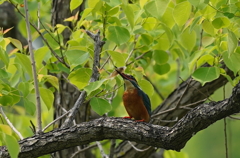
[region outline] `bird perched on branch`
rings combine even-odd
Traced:
[[[126,118],[133,118],[138,121],[148,122],[150,121],[151,109],[151,103],[149,98],[147,94],[143,92],[141,88],[139,86],[136,80],[132,75],[128,75],[121,72],[116,69],[117,73],[123,78],[125,87],[125,91],[123,95],[123,102],[126,110],[129,116],[130,117],[123,117]]]

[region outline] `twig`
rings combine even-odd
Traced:
[[[92,144],[94,145],[91,145],[83,149],[76,151],[78,152],[73,153],[71,157],[69,158],[74,158],[76,156],[80,153],[90,149],[93,148],[97,147],[97,144]]]
[[[207,100],[205,99],[201,100],[200,100],[196,102],[182,106],[178,107],[181,109],[185,109],[187,107],[195,105],[203,102]],[[176,107],[170,109],[168,109],[164,111],[158,113],[151,116],[151,118],[153,118],[166,113],[176,110]]]
[[[225,144],[225,153],[226,151],[225,155],[226,153],[226,158],[228,158],[228,145],[227,132],[227,125],[226,118],[224,118],[224,130]],[[223,99],[226,99],[226,96],[225,93],[226,95],[225,91],[226,93],[225,88],[225,84],[223,87]]]
[[[147,150],[151,148],[151,146],[148,147],[144,149],[140,149],[136,147],[129,141],[128,142],[136,151],[141,152],[147,151]]]
[[[135,48],[137,41],[136,41],[139,36],[137,35],[136,35],[133,43],[133,47],[128,56],[126,60],[125,59],[125,64],[126,66],[128,61],[132,55],[134,50],[135,50]]]
[[[63,63],[67,68],[71,68],[70,67],[61,57],[59,57],[56,53],[51,47],[48,42],[44,37],[42,33],[38,30],[37,25],[36,27],[33,23],[29,22],[30,25],[36,30],[43,40],[51,52],[56,58],[59,62]],[[16,9],[21,16],[25,18],[25,15],[20,11],[16,5],[14,5],[14,3],[10,0],[9,1]]]
[[[96,34],[91,33],[90,31],[86,31],[87,34],[93,39],[95,43],[94,54],[93,69],[91,77],[89,83],[97,81],[99,78],[99,74],[98,69],[100,66],[100,55],[102,48],[102,46],[106,43],[103,41],[101,41],[100,36],[100,31]],[[70,112],[65,121],[62,125],[61,128],[69,127],[74,119],[77,112],[79,108],[83,103],[87,95],[87,93],[86,91],[82,91],[81,93]]]
[[[96,143],[99,149],[102,156],[102,158],[109,158],[108,155],[105,154],[102,146],[100,142],[98,141],[96,141]]]
[[[109,158],[114,158],[114,155],[116,143],[116,139],[112,139],[111,141],[111,145],[110,150]]]
[[[132,61],[126,64],[126,66],[130,65],[136,61],[137,60],[141,58],[145,55],[151,51],[147,51],[149,52],[146,52],[137,57]]]
[[[240,120],[240,118],[231,116],[228,116],[229,118],[237,120]]]
[[[43,130],[43,132],[49,127],[56,122],[66,116],[69,112],[68,110],[67,112],[62,115],[48,124],[45,128],[43,128],[42,132]]]
[[[0,106],[0,112],[10,127],[19,137],[21,140],[24,139],[20,132],[16,129],[7,117],[4,112],[2,108],[2,106]]]
[[[38,6],[37,13],[38,22],[37,25],[38,23],[37,27],[39,31],[40,29],[40,2],[38,2]]]
[[[162,100],[166,99],[164,97],[158,89],[152,82],[149,78],[150,77],[148,77],[144,75],[143,77],[148,81],[150,82],[150,83],[153,87],[155,91]]]
[[[39,135],[42,131],[42,127],[41,114],[41,107],[40,94],[38,85],[38,81],[37,77],[35,61],[34,56],[32,42],[31,32],[30,27],[29,18],[28,9],[28,5],[27,0],[24,0],[24,7],[26,16],[25,18],[27,31],[28,37],[28,43],[29,49],[31,60],[33,74],[34,82],[35,93],[36,103],[37,119],[37,123],[38,129],[37,127],[37,132]]]

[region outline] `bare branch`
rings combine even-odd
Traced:
[[[6,121],[7,123],[14,132],[18,135],[21,140],[23,139],[23,136],[21,134],[13,125],[5,114],[2,108],[2,106],[0,106],[0,112]]]
[[[89,82],[93,82],[98,80],[99,78],[99,74],[98,69],[100,66],[100,54],[103,46],[105,42],[101,41],[100,36],[100,31],[96,34],[91,33],[90,31],[86,31],[87,34],[93,39],[95,43],[94,54],[93,69],[91,77]],[[77,112],[79,108],[83,103],[84,102],[87,95],[87,93],[86,91],[82,91],[80,95],[75,103],[73,107],[70,111],[70,113],[67,117],[67,118],[61,127],[61,128],[70,127],[72,122],[74,119]]]
[[[41,135],[37,135],[24,139],[19,142],[21,149],[19,154],[19,158],[37,157],[70,147],[82,145],[106,139],[122,139],[148,145],[154,147],[174,150],[179,151],[183,148],[190,138],[200,131],[217,121],[240,111],[240,82],[233,90],[231,97],[218,102],[205,103],[193,109],[188,113],[172,127],[161,126],[142,122],[138,122],[131,120],[119,118],[103,117],[92,121],[79,124],[69,128],[59,129]],[[0,150],[0,157],[9,157],[9,154],[4,146]]]
[[[32,38],[31,33],[29,20],[28,5],[27,0],[24,0],[24,7],[26,16],[25,17],[26,24],[28,37],[28,43],[29,49],[31,60],[32,68],[34,83],[35,93],[36,103],[37,119],[37,125],[38,127],[36,132],[39,134],[42,133],[42,128],[41,111],[41,107],[40,94],[39,89],[37,76],[37,72],[35,62],[32,43]]]

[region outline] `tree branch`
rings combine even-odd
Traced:
[[[91,77],[89,82],[94,82],[98,80],[99,78],[99,74],[98,69],[100,66],[100,55],[102,48],[102,46],[106,43],[102,41],[101,40],[100,35],[100,31],[96,34],[91,33],[90,31],[86,31],[87,34],[93,39],[95,43],[94,54],[93,65],[93,69]],[[77,112],[79,108],[83,103],[87,95],[87,93],[86,91],[82,91],[78,98],[73,107],[70,111],[69,116],[68,114],[67,118],[61,127],[61,128],[70,127],[71,125],[71,123],[74,119]]]
[[[28,5],[27,0],[24,0],[24,8],[26,16],[25,17],[27,31],[28,37],[28,43],[29,49],[31,60],[33,76],[34,82],[35,94],[37,114],[37,127],[38,127],[36,132],[38,133],[36,134],[41,134],[42,132],[42,127],[41,106],[40,95],[38,83],[37,73],[36,68],[34,55],[33,50],[32,39],[30,27],[29,16],[28,9]]]
[[[240,111],[240,84],[239,82],[233,90],[232,95],[229,99],[227,99],[217,102],[204,103],[193,109],[188,113],[172,127],[161,126],[142,122],[137,122],[129,119],[103,117],[89,122],[85,122],[69,128],[53,130],[53,131],[40,135],[33,136],[20,141],[21,150],[19,154],[19,158],[36,157],[71,147],[90,143],[96,141],[100,141],[106,139],[119,139],[128,140],[154,147],[174,150],[179,151],[183,148],[189,139],[198,132],[206,128],[213,123],[232,114],[236,113]],[[0,147],[0,157],[9,157],[6,147]]]

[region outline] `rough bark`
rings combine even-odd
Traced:
[[[150,123],[158,125],[167,126],[173,126],[176,122],[178,120],[185,116],[189,109],[185,108],[180,108],[187,105],[192,104],[190,107],[192,108],[196,107],[204,102],[204,99],[206,99],[212,95],[215,91],[227,83],[228,81],[224,76],[220,76],[219,78],[202,86],[198,81],[193,80],[190,78],[187,80],[181,83],[178,88],[173,91],[164,101],[164,102],[155,109],[152,113],[154,115],[161,112],[166,111],[164,110],[175,109],[173,110],[168,112],[160,115],[150,119],[152,119]],[[148,157],[156,151],[155,147],[143,152],[139,152],[132,148],[132,146],[126,141],[122,141],[116,149],[115,152],[118,158],[126,158],[133,157],[144,158]],[[233,71],[229,70],[224,64],[223,67],[228,75],[233,78],[234,76]],[[142,144],[135,144],[136,147],[140,149],[144,149],[148,147],[147,146]]]
[[[64,75],[65,74],[56,74],[59,79],[59,86],[60,90],[56,91],[55,95],[54,108],[55,108],[54,115],[54,119],[58,118],[73,107],[79,97],[81,93],[78,89],[65,80]],[[77,11],[79,13],[78,14],[77,18],[80,19],[80,13],[84,10],[84,6],[85,0],[83,2],[81,6],[77,8],[72,12],[70,10],[70,0],[53,0],[52,5],[52,16],[51,20],[52,26],[56,26],[56,24],[62,24],[68,27],[69,29],[64,30],[62,34],[63,38],[63,43],[66,44],[66,42],[70,39],[71,33],[70,29],[74,29],[74,23],[68,21],[64,21],[65,19],[76,15]],[[79,123],[83,122],[87,120],[88,107],[87,103],[80,107],[75,118],[75,123]],[[85,147],[86,146],[81,146],[79,147],[71,148],[61,151],[58,152],[54,154],[54,157],[59,158],[64,158],[69,156],[69,154],[73,153],[79,150],[80,149]],[[91,157],[89,150],[88,151],[81,153],[74,157],[78,158]],[[61,119],[63,120],[58,121],[57,125],[54,126],[56,127],[61,127],[65,119]]]
[[[69,128],[59,129],[40,135],[27,138],[19,142],[21,149],[19,156],[19,158],[23,157],[26,158],[30,157],[32,158],[75,146],[87,144],[96,141],[107,139],[120,139],[132,141],[154,147],[174,150],[179,151],[183,148],[188,140],[199,131],[204,129],[213,123],[225,117],[240,111],[240,82],[233,90],[232,95],[230,98],[217,102],[204,103],[190,111],[172,127],[162,126],[141,122],[119,118],[105,117],[92,121],[79,124]],[[9,157],[8,153],[5,147],[1,147],[0,157]]]
[[[0,27],[4,30],[12,28],[11,30],[4,35],[4,37],[11,37],[18,40],[22,43],[23,46],[27,45],[27,40],[23,37],[18,28],[18,23],[19,21],[16,14],[15,15],[14,6],[11,5],[13,4],[7,3],[9,2],[4,2],[4,3],[0,5]]]

